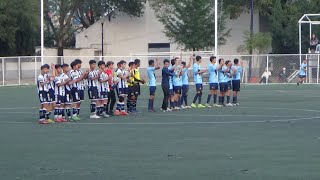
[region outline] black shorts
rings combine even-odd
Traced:
[[[80,101],[84,101],[84,90],[78,90]]]
[[[182,86],[174,86],[174,93],[177,94],[181,94]]]
[[[306,78],[306,75],[299,75],[299,78],[304,79],[302,78]]]
[[[128,96],[130,97],[134,96],[138,96],[139,94],[138,90],[139,91],[138,87],[139,88],[137,85],[132,85],[134,86],[129,86],[128,89]]]
[[[100,101],[101,100],[108,99],[108,92],[106,91],[100,91],[99,96]]]
[[[53,89],[49,89],[47,97],[48,98],[48,102],[55,102],[56,99],[55,92]]]
[[[219,84],[220,90],[220,92],[227,92],[228,88],[228,83],[226,82],[221,83]]]
[[[56,103],[57,105],[64,104],[65,104],[65,96],[60,95],[56,95]]]
[[[232,85],[232,81],[228,81],[227,84],[227,90],[231,90]]]
[[[91,87],[89,88],[88,89],[88,95],[90,100],[97,100],[99,97],[98,87]]]
[[[128,95],[128,88],[118,88],[118,96],[123,95]]]
[[[150,86],[149,89],[150,95],[153,96],[155,95],[156,90],[156,86]]]
[[[182,94],[185,96],[187,96],[189,89],[189,85],[183,85],[182,88]]]
[[[209,83],[210,90],[218,90],[219,88],[218,87],[218,83]]]
[[[48,102],[48,92],[44,91],[39,91],[38,94],[39,100],[41,104],[49,103]]]
[[[65,93],[64,100],[65,104],[69,104],[68,105],[72,104],[72,92],[68,90],[67,89]]]
[[[79,90],[76,88],[72,88],[71,93],[72,91],[72,99],[73,103],[81,102],[80,101]]]
[[[235,91],[240,91],[240,80],[233,80],[232,83],[232,90]]]

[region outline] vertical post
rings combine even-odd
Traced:
[[[4,62],[5,64],[4,58],[2,58],[2,84],[4,87],[5,83],[5,67]]]
[[[21,57],[18,57],[18,84],[21,85]]]
[[[218,0],[215,0],[215,56],[218,56]]]
[[[104,28],[104,23],[102,20],[101,25],[102,29],[101,30],[101,38],[102,44],[101,42],[102,54],[102,62],[104,59],[104,31],[103,26]]]
[[[320,73],[319,69],[320,59],[319,55],[317,55],[318,58],[316,59],[318,60],[317,63],[317,84],[319,84],[319,71]]]
[[[299,50],[300,60],[300,64],[301,66],[302,58],[302,43],[301,45],[302,41],[301,28],[301,24],[299,21]]]
[[[267,58],[266,62],[267,60],[266,64],[267,62],[267,68],[266,66],[267,72],[268,74],[269,70],[269,56],[267,54]],[[269,76],[267,76],[266,80],[266,84],[268,84]]]
[[[45,63],[43,62],[44,60],[43,61],[44,53],[44,0],[41,0],[41,64]]]
[[[37,57],[35,57],[34,68],[34,74],[35,80],[35,84],[37,84]]]
[[[313,38],[312,37],[312,23],[309,23],[309,39]]]

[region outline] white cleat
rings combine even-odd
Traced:
[[[239,103],[234,103],[233,106],[239,106]]]
[[[100,119],[101,117],[95,114],[94,115],[90,115],[90,119]]]
[[[232,107],[234,106],[230,103],[226,104],[226,107]]]
[[[205,104],[206,107],[210,108],[213,107],[209,104]]]
[[[188,109],[191,109],[193,107],[189,106],[185,106],[187,110]]]
[[[225,106],[217,104],[216,104],[215,107],[216,107],[220,108]]]
[[[102,114],[103,119],[104,118],[109,118],[110,116],[104,112]]]
[[[181,108],[183,109],[187,109],[187,107],[182,105]]]

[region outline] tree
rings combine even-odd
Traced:
[[[34,48],[39,41],[38,33],[39,27],[38,19],[39,11],[39,4],[37,0],[27,0],[23,1],[15,0],[1,0],[0,3],[0,56],[23,55],[34,55]]]
[[[214,27],[214,1],[208,0],[155,0],[151,1],[151,5],[155,11],[157,17],[164,26],[164,32],[169,39],[178,44],[182,46],[188,50],[201,50],[208,49],[214,47],[214,34],[215,36]],[[225,38],[229,36],[231,30],[226,30],[224,20],[222,16],[219,23],[219,45],[225,44],[226,40]]]
[[[264,53],[271,47],[272,41],[272,37],[270,33],[260,33],[262,32],[255,33],[251,36],[249,31],[245,31],[244,34],[244,40],[245,38],[244,44],[238,47],[237,51],[243,53],[247,54],[246,53],[250,52],[250,51],[252,47],[253,51],[257,51],[259,53]]]

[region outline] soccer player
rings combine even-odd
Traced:
[[[37,78],[37,89],[40,103],[39,118],[39,123],[42,124],[47,124],[51,123],[47,120],[49,119],[47,112],[47,108],[49,107],[48,96],[48,84],[50,83],[50,79],[48,79],[46,75],[49,71],[50,67],[48,64],[44,64],[46,65],[41,66],[41,73]]]
[[[52,63],[51,65],[52,73],[51,75],[49,72],[46,74],[46,78],[50,80],[49,84],[48,85],[48,97],[47,95],[49,105],[47,111],[47,116],[50,116],[52,112],[55,108],[56,105],[55,100],[56,102],[55,90],[55,86],[54,81],[56,73],[55,67]],[[54,123],[54,122],[55,121],[49,118],[47,122]]]
[[[228,88],[228,81],[227,72],[229,71],[227,67],[224,62],[224,59],[219,59],[219,66],[220,66],[218,71],[218,75],[220,91],[219,102],[218,100],[219,104],[218,108],[219,107],[223,107],[224,105],[225,93],[227,92]]]
[[[138,94],[138,90],[136,84],[135,86],[134,74],[135,64],[134,62],[130,62],[129,65],[128,87],[128,91],[127,106],[127,112],[130,113],[134,113],[134,102],[136,101],[136,97]]]
[[[240,86],[241,74],[243,70],[242,67],[242,61],[239,61],[239,59],[234,59],[234,66],[232,67],[233,73],[232,87],[233,93],[233,105],[235,106],[239,106],[238,100],[237,96],[238,98],[238,92],[240,92]]]
[[[98,105],[100,106],[97,106],[98,116],[102,116],[104,118],[108,118],[109,116],[107,113],[107,106],[109,87],[109,83],[108,85],[109,78],[107,74],[105,72],[105,63],[104,61],[100,61],[98,62],[99,72],[99,101]]]
[[[188,65],[184,62],[180,63],[182,64],[182,89],[181,104],[181,108],[184,109],[188,109],[192,107],[188,105],[188,96],[189,86],[188,69],[191,67],[193,59],[193,55],[190,57]],[[183,103],[184,101],[185,105],[183,105]]]
[[[133,111],[134,113],[137,112],[136,106],[137,108],[137,103],[138,97],[141,93],[140,83],[145,84],[145,80],[144,79],[140,77],[139,66],[140,68],[140,62],[142,62],[138,59],[135,59],[134,64],[135,67],[133,71],[134,79],[134,85],[136,90],[135,99],[133,102]]]
[[[55,65],[56,74],[55,81],[55,87],[56,105],[54,111],[55,122],[68,122],[63,118],[64,114],[64,108],[66,92],[66,88],[65,86],[68,82],[69,81],[69,77],[63,72],[62,65]]]
[[[71,74],[69,72],[69,65],[67,64],[63,64],[62,66],[63,72],[68,79],[64,81],[67,81],[67,84],[65,84],[65,98],[64,103],[65,101],[64,108],[66,110],[67,118],[65,118],[64,110],[63,113],[62,117],[65,119],[71,120],[72,115],[71,111],[72,97],[71,85],[70,87],[69,82],[71,80],[69,76],[67,75]]]
[[[149,84],[148,82],[150,97],[149,96],[148,110],[150,112],[155,112],[154,107],[154,103],[156,88],[156,81],[155,70],[159,70],[160,68],[160,63],[158,59],[156,59],[156,66],[154,60],[149,60],[148,65],[149,63],[149,67],[147,69],[148,79],[149,77]]]
[[[229,60],[226,61],[227,72],[226,77],[227,75],[226,79],[227,77],[227,93],[226,91],[227,98],[227,102],[226,106],[228,107],[232,107],[234,105],[230,103],[231,92],[232,80],[233,74],[234,72],[232,70],[232,62]]]
[[[193,66],[194,79],[196,88],[196,92],[197,91],[192,104],[191,105],[192,108],[204,108],[205,106],[201,104],[202,94],[203,87],[202,74],[206,72],[208,70],[204,69],[201,69],[201,68],[200,64],[202,60],[201,56],[196,56],[196,62]],[[198,105],[195,104],[197,100],[198,98]]]
[[[174,106],[174,92],[173,88],[174,90],[173,83],[173,76],[170,76],[169,79],[169,95],[170,109],[173,110]],[[168,68],[170,72],[171,72],[175,71],[173,70],[175,65],[175,59],[171,59],[171,62]]]
[[[299,78],[297,85],[299,86],[300,84],[304,84],[303,83],[306,79],[307,65],[307,60],[304,60],[302,64],[300,65]]]
[[[163,60],[164,66],[162,69],[162,80],[161,84],[164,95],[163,99],[162,108],[161,108],[163,112],[169,112],[173,110],[169,109],[168,108],[168,103],[170,95],[170,77],[175,75],[173,74],[175,73],[170,72],[170,70],[168,69],[170,65],[170,61],[167,59]]]
[[[80,112],[80,108],[81,104],[84,100],[84,95],[85,85],[85,81],[83,80],[87,79],[88,72],[86,72],[86,76],[85,74],[83,78],[78,84],[78,90],[80,102],[79,101],[79,106],[77,110],[77,113],[79,117]],[[79,75],[82,76],[84,74],[82,70],[81,71],[82,61],[79,59],[77,59],[74,61],[78,67],[78,71],[77,69]]]
[[[117,77],[119,78],[118,86],[117,87],[118,91],[119,101],[118,101],[115,113],[116,116],[123,115],[128,115],[128,114],[125,110],[125,98],[127,97],[128,91],[127,79],[129,74],[128,73],[125,69],[126,65],[126,61],[123,60],[119,62],[119,67],[117,71],[116,72]]]
[[[100,116],[98,116],[98,110],[101,110],[96,107],[99,107],[100,109],[99,98],[99,92],[98,90],[99,82],[101,71],[95,69],[96,67],[96,61],[94,60],[90,60],[89,62],[90,70],[88,76],[88,91],[89,99],[91,100],[90,109],[91,112],[90,119],[100,119]]]
[[[182,82],[182,67],[180,63],[180,59],[179,58],[175,58],[174,74],[173,79],[174,96],[174,100],[173,109],[176,110],[180,110],[181,108],[181,98]]]
[[[110,90],[108,94],[108,101],[107,108],[107,112],[109,116],[113,116],[114,114],[113,112],[114,106],[116,102],[116,96],[115,92],[116,86],[114,85],[113,70],[114,63],[112,61],[108,61],[106,65],[107,67],[105,73],[110,77],[109,80],[109,88]]]
[[[211,56],[210,59],[210,63],[208,67],[209,75],[209,86],[210,90],[207,99],[206,107],[211,107],[210,102],[212,95],[213,97],[213,102],[214,100],[213,107],[217,107],[217,98],[219,85],[218,76],[217,69],[218,71],[218,66],[216,62],[216,58],[215,56]]]

